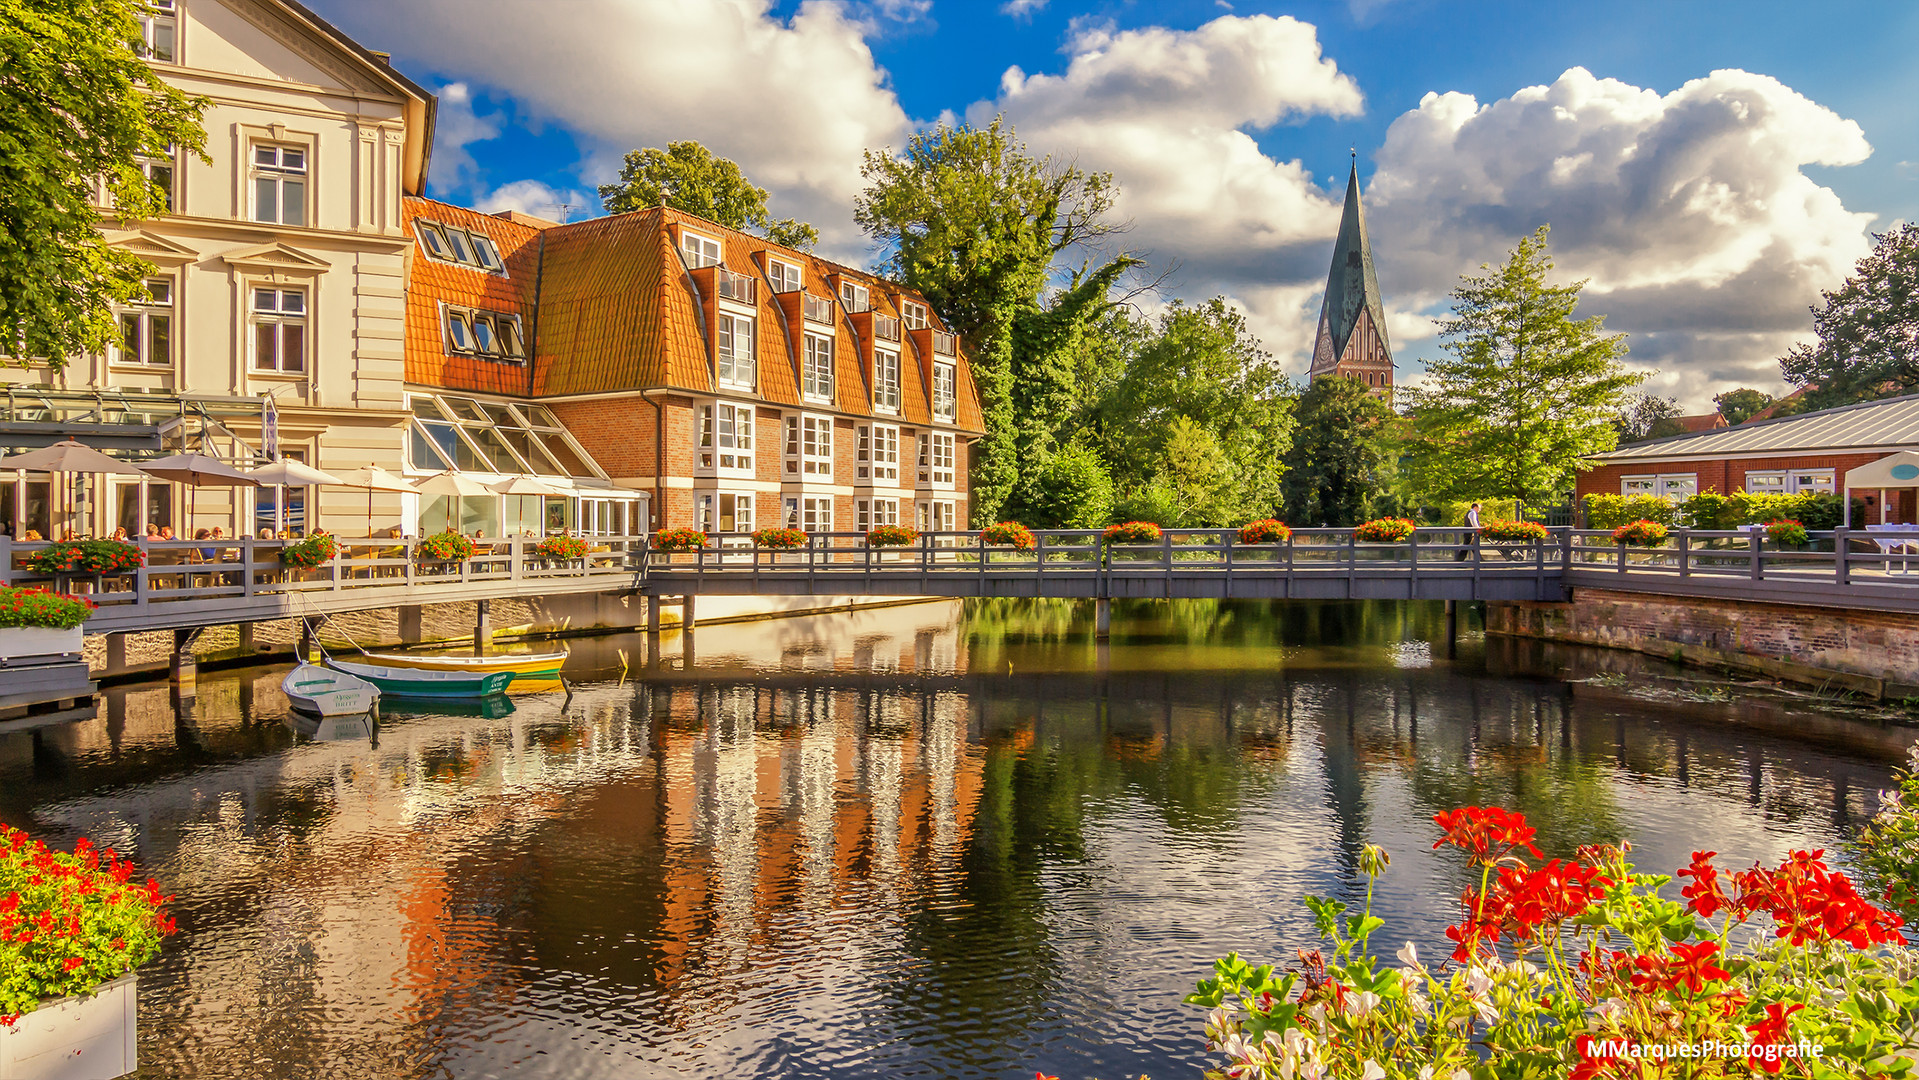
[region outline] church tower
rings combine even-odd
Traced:
[[[1374,395],[1391,399],[1394,367],[1386,330],[1384,313],[1362,207],[1355,158],[1349,178],[1342,218],[1326,288],[1310,370],[1311,377],[1343,376],[1357,379],[1371,388]]]

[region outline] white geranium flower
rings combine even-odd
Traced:
[[[1408,940],[1395,954],[1402,964],[1409,970],[1423,973],[1424,969],[1419,960],[1416,945]]]
[[[1386,1073],[1374,1060],[1368,1059],[1364,1063],[1360,1080],[1385,1080]]]

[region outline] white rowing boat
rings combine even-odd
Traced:
[[[335,716],[370,712],[377,704],[381,695],[374,684],[347,673],[302,662],[282,680],[282,688],[290,703],[297,709],[322,716]]]

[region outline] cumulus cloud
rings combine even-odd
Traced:
[[[1290,358],[1304,319],[1305,355],[1317,309],[1300,316],[1297,287],[1323,281],[1339,206],[1316,186],[1300,161],[1277,161],[1262,152],[1251,133],[1309,115],[1350,116],[1360,112],[1364,101],[1357,84],[1323,53],[1314,27],[1290,17],[1248,16],[1222,16],[1189,31],[1152,27],[1119,31],[1108,26],[1076,24],[1065,51],[1070,58],[1060,75],[1006,71],[997,97],[968,108],[967,120],[982,124],[1003,113],[1029,146],[1115,175],[1122,188],[1117,212],[1134,223],[1125,243],[1182,264],[1180,283],[1188,294],[1230,293],[1247,304],[1249,321],[1276,355]]]
[[[336,0],[327,11],[364,41],[405,42],[408,53],[433,68],[487,84],[512,97],[521,112],[561,123],[579,139],[591,162],[605,163],[632,149],[691,138],[738,162],[754,181],[774,192],[772,213],[810,220],[822,229],[825,253],[860,254],[867,250],[851,220],[853,199],[862,185],[857,171],[865,148],[901,144],[911,126],[865,40],[869,27],[837,3],[806,2],[790,19],[773,14],[769,0],[718,0],[695,4],[581,0],[563,4],[536,4],[510,0]]]
[[[1730,385],[1779,386],[1776,358],[1811,329],[1807,306],[1841,279],[1869,248],[1870,215],[1847,210],[1835,193],[1804,174],[1805,165],[1855,165],[1872,152],[1860,127],[1767,76],[1735,70],[1716,71],[1664,95],[1573,67],[1548,86],[1534,86],[1483,107],[1468,95],[1431,93],[1390,126],[1367,197],[1375,251],[1398,304],[1415,308],[1442,300],[1461,272],[1502,258],[1515,241],[1541,224],[1552,225],[1552,248],[1563,279],[1589,279],[1581,311],[1607,314],[1609,327],[1632,334],[1633,361],[1662,369],[1654,386],[1696,408]]]
[[[598,205],[597,195],[573,189],[557,189],[539,180],[523,179],[504,184],[474,201],[474,208],[489,214],[512,210],[553,221],[576,220],[592,212]]]
[[[1005,0],[999,9],[1003,14],[1017,18],[1029,17],[1046,6],[1049,0]]]
[[[436,145],[431,164],[429,180],[438,189],[444,191],[463,191],[479,180],[479,170],[472,153],[466,148],[472,143],[490,140],[499,136],[502,126],[500,114],[496,112],[482,116],[477,113],[471,90],[465,82],[455,82],[442,87],[438,90],[439,107],[436,122]]]

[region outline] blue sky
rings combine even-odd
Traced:
[[[1607,314],[1657,388],[1695,407],[1736,384],[1779,389],[1776,357],[1811,330],[1807,308],[1869,249],[1869,232],[1919,216],[1919,69],[1907,55],[1919,34],[1919,3],[1444,4],[1431,0],[1339,0],[1294,4],[881,1],[842,4],[635,0],[313,0],[315,8],[443,96],[432,193],[454,202],[554,216],[598,213],[593,187],[610,179],[624,150],[692,137],[735,159],[771,194],[774,213],[812,219],[825,233],[824,253],[858,263],[873,251],[849,220],[861,149],[891,145],[942,116],[982,120],[1004,110],[1033,148],[1114,172],[1133,228],[1125,242],[1178,269],[1169,295],[1229,295],[1289,371],[1303,370],[1351,147],[1356,149],[1403,381],[1437,350],[1430,323],[1458,274],[1500,256],[1520,234],[1549,221],[1562,269],[1591,281],[1583,310]]]

